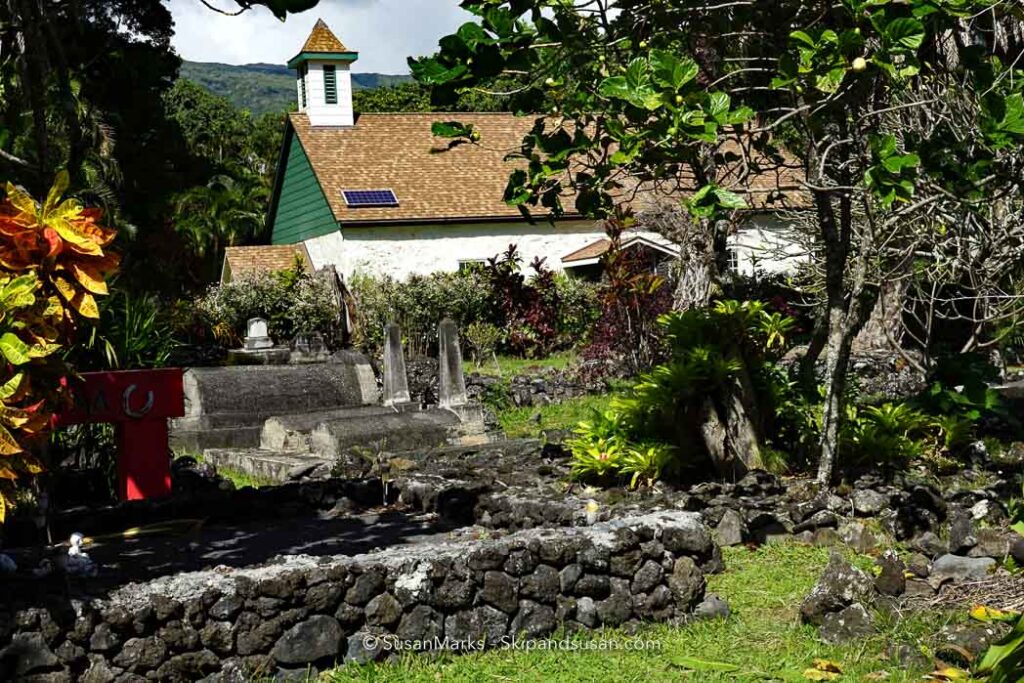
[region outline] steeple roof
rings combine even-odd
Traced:
[[[351,52],[331,30],[323,19],[318,20],[302,49],[301,52],[324,53],[346,53]]]
[[[358,59],[358,53],[351,50],[342,43],[323,20],[319,19],[298,55],[291,59],[288,63],[288,68],[297,68],[304,62],[315,59],[330,61],[342,61],[353,62]]]

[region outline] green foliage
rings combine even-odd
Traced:
[[[887,403],[860,409],[853,406],[847,406],[847,414],[841,434],[841,452],[844,459],[855,464],[896,464],[905,465],[924,454],[925,442],[930,436],[930,423],[926,416],[904,403]]]
[[[1009,516],[1009,527],[1022,536],[1024,536],[1024,484],[1022,484],[1022,493],[1020,497],[1013,498],[1007,503],[1007,507]]]
[[[1012,631],[1001,640],[991,645],[982,657],[976,664],[974,673],[985,678],[988,683],[1013,683],[1020,680],[1019,675],[1024,668],[1024,615],[1017,614]]]
[[[356,272],[348,284],[356,302],[356,326],[354,344],[368,353],[375,354],[382,348],[384,326],[393,320],[400,325],[406,346],[413,355],[429,354],[436,344],[437,323],[449,316],[459,324],[464,342],[472,349],[477,332],[492,332],[492,327],[499,331],[499,338],[494,348],[503,352],[512,348],[521,349],[537,336],[529,325],[536,320],[530,315],[517,315],[519,310],[512,298],[517,292],[532,291],[532,284],[516,270],[507,269],[508,278],[496,279],[489,268],[468,268],[452,273],[437,272],[427,276],[414,275],[402,283],[389,276],[378,277]],[[595,285],[552,274],[541,296],[528,299],[543,304],[544,322],[549,333],[547,351],[570,347],[585,340],[591,324],[598,311]],[[515,314],[514,323],[509,324],[507,314],[510,309]],[[474,323],[491,326],[469,330]],[[515,277],[513,292],[505,286]],[[521,340],[521,345],[513,347],[512,338]],[[505,268],[504,261],[497,260],[498,267]]]
[[[484,277],[478,270],[470,270],[453,273],[435,273],[428,276],[413,275],[405,283],[388,276],[377,277],[357,272],[347,284],[355,299],[356,314],[355,345],[368,353],[376,355],[382,348],[384,326],[393,321],[400,325],[406,346],[412,355],[425,355],[436,345],[437,325],[444,317],[451,317],[463,330],[474,322],[487,322],[491,320],[488,291]]]
[[[698,466],[700,415],[709,401],[728,392],[736,382],[753,380],[757,386],[772,386],[778,381],[767,361],[785,347],[785,337],[794,320],[767,310],[760,302],[740,302],[727,300],[718,302],[711,309],[669,313],[659,320],[671,345],[671,360],[642,375],[632,389],[612,401],[611,407],[576,426],[574,438],[567,443],[573,452],[573,472],[576,477],[599,482],[608,480],[614,475],[630,475],[630,486],[649,485],[664,475],[680,473],[684,469]],[[773,419],[781,393],[770,391],[754,392],[763,399],[757,409],[767,424]],[[776,470],[786,469],[782,457],[774,457],[772,467]]]
[[[675,449],[663,443],[651,442],[634,442],[630,440],[630,433],[617,406],[617,402],[613,401],[612,406],[605,410],[594,410],[590,419],[579,423],[574,430],[574,436],[566,442],[572,453],[571,473],[576,480],[602,484],[612,483],[620,478],[628,481],[631,488],[650,487],[669,470],[676,468]]]
[[[756,386],[766,386],[773,379],[767,361],[784,348],[786,332],[795,324],[792,319],[767,310],[762,303],[726,300],[716,303],[712,309],[695,309],[667,314],[659,320],[671,345],[671,359],[644,374],[630,392],[617,403],[623,419],[634,433],[671,443],[678,443],[680,439],[694,441],[699,415],[706,401],[729,391],[735,382],[750,380]],[[766,400],[758,412],[769,420],[775,407]],[[772,392],[760,392],[763,400],[772,398]]]
[[[267,319],[271,337],[279,344],[288,344],[297,335],[320,333],[328,346],[334,348],[340,343],[339,322],[341,318],[341,311],[330,282],[324,276],[307,274],[300,262],[292,270],[256,274],[212,286],[196,304],[198,312],[223,343],[233,349],[244,337],[247,320],[256,317]]]
[[[165,366],[177,345],[174,327],[166,309],[155,296],[121,289],[114,289],[111,294],[100,306],[100,320],[90,332],[87,339],[73,350],[74,365],[81,370],[157,368]]]
[[[494,356],[501,337],[501,331],[494,325],[488,322],[476,321],[467,326],[462,334],[464,341],[472,350],[475,363],[479,366]]]
[[[609,409],[613,399],[607,395],[591,395],[538,406],[511,407],[511,402],[505,393],[506,399],[495,412],[504,433],[510,438],[536,438],[543,435],[545,430],[571,430],[581,422],[589,419],[595,412],[602,413]]]

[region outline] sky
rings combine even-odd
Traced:
[[[323,18],[347,47],[360,53],[355,71],[394,74],[408,74],[407,57],[436,53],[439,38],[452,32],[472,17],[458,6],[460,0],[322,0],[315,9],[296,15],[290,15],[285,23],[279,22],[265,7],[256,7],[236,17],[222,16],[204,7],[200,0],[167,0],[175,21],[174,47],[183,59],[190,61],[242,64],[262,62],[283,65],[300,50],[318,18]],[[231,0],[207,0],[213,5],[228,10],[238,8]]]

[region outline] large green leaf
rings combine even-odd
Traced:
[[[417,60],[411,57],[408,61],[413,77],[419,82],[425,85],[444,85],[457,80],[468,73],[468,67],[464,64],[458,64],[453,67],[447,67],[434,57],[428,57]]]
[[[688,57],[681,58],[667,51],[659,50],[653,50],[651,54],[650,63],[653,73],[653,79],[657,84],[674,90],[678,90],[697,77],[699,67],[695,61]]]
[[[923,43],[926,34],[924,24],[917,19],[909,18],[899,18],[887,23],[885,30],[885,37],[890,44],[912,50],[917,50]]]
[[[431,127],[432,135],[436,137],[457,138],[471,138],[474,131],[473,124],[466,124],[456,121],[446,121],[444,122],[434,122]]]
[[[990,647],[976,667],[976,673],[989,676],[988,683],[1019,683],[1018,675],[1024,666],[1024,617],[1020,617],[1017,621],[1012,631],[1003,639]]]

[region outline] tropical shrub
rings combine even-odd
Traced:
[[[598,293],[600,315],[593,324],[593,331],[582,354],[585,360],[601,362],[592,366],[606,373],[630,378],[648,369],[664,357],[665,347],[658,320],[672,309],[672,295],[666,279],[654,272],[654,265],[641,255],[621,251],[621,234],[628,224],[628,220],[612,220],[605,225],[611,244],[602,261],[605,276]]]
[[[465,328],[463,335],[466,344],[471,348],[474,360],[478,367],[490,358],[494,357],[499,342],[501,338],[501,331],[491,323],[478,321],[472,323]]]
[[[279,343],[287,343],[300,334],[321,333],[329,347],[335,347],[341,339],[341,309],[327,276],[309,274],[300,264],[292,268],[277,272],[248,275],[230,282],[212,285],[196,305],[200,315],[226,345],[237,346],[244,336],[247,320],[259,316],[267,320],[270,336]]]
[[[543,259],[537,258],[528,265],[533,272],[529,279],[522,269],[522,259],[515,245],[511,245],[504,254],[489,259],[485,271],[490,288],[491,303],[498,316],[497,324],[504,334],[502,349],[513,355],[525,357],[544,357],[556,349],[558,341],[558,331],[560,298],[553,271],[547,268]]]
[[[348,284],[355,301],[355,326],[353,342],[358,348],[372,355],[378,355],[383,345],[383,329],[389,322],[397,322],[400,326],[407,349],[413,355],[426,355],[436,347],[437,325],[444,317],[452,318],[463,329],[475,321],[493,322],[489,309],[488,289],[483,275],[477,268],[453,273],[435,273],[428,276],[413,275],[405,283],[388,276],[377,277],[357,272]]]
[[[63,401],[68,370],[59,353],[69,344],[81,320],[100,317],[96,297],[108,293],[104,277],[118,266],[119,256],[108,249],[116,234],[98,224],[100,213],[64,196],[69,182],[67,173],[61,172],[42,205],[24,191],[8,183],[6,198],[0,207],[0,352],[6,362],[0,365],[0,523],[4,520],[19,477],[40,473],[42,464],[32,451],[48,431],[52,411]]]
[[[604,411],[595,411],[589,421],[580,422],[574,430],[573,437],[566,442],[572,453],[571,472],[574,478],[592,483],[612,483],[618,480],[628,480],[630,488],[650,487],[664,475],[676,469],[675,449],[667,444],[649,441],[635,442],[615,402],[612,407]]]
[[[771,399],[775,392],[766,389],[775,379],[770,365],[786,347],[786,335],[794,320],[777,313],[769,313],[761,302],[718,301],[709,309],[693,309],[664,315],[658,321],[670,346],[670,360],[641,375],[638,384],[616,404],[632,434],[678,446],[687,452],[706,452],[715,460],[703,428],[710,414],[722,415],[742,410],[755,448],[772,425],[776,408]]]
[[[540,262],[534,262],[531,277],[521,272],[521,258],[513,247],[483,266],[450,273],[440,272],[426,276],[414,275],[403,283],[389,276],[377,277],[358,272],[347,283],[355,301],[354,345],[373,356],[379,354],[383,341],[383,327],[391,321],[400,325],[407,350],[411,355],[427,355],[435,349],[438,322],[445,317],[455,320],[463,332],[463,341],[470,344],[465,332],[475,323],[492,325],[500,331],[495,350],[522,356],[540,356],[575,345],[586,338],[599,309],[595,285],[553,273]]]
[[[79,370],[133,369],[162,367],[168,364],[173,353],[179,345],[171,316],[158,298],[150,294],[132,292],[122,289],[113,289],[110,296],[101,303],[99,319],[87,335],[83,336],[67,359]]]
[[[990,645],[988,649],[976,663],[973,672],[976,677],[989,683],[1019,683],[1021,671],[1024,670],[1024,615],[1016,612],[1005,612],[981,606],[977,606],[971,609],[971,616],[983,621],[1005,621],[1013,623],[1013,627],[1008,634],[998,641]]]

